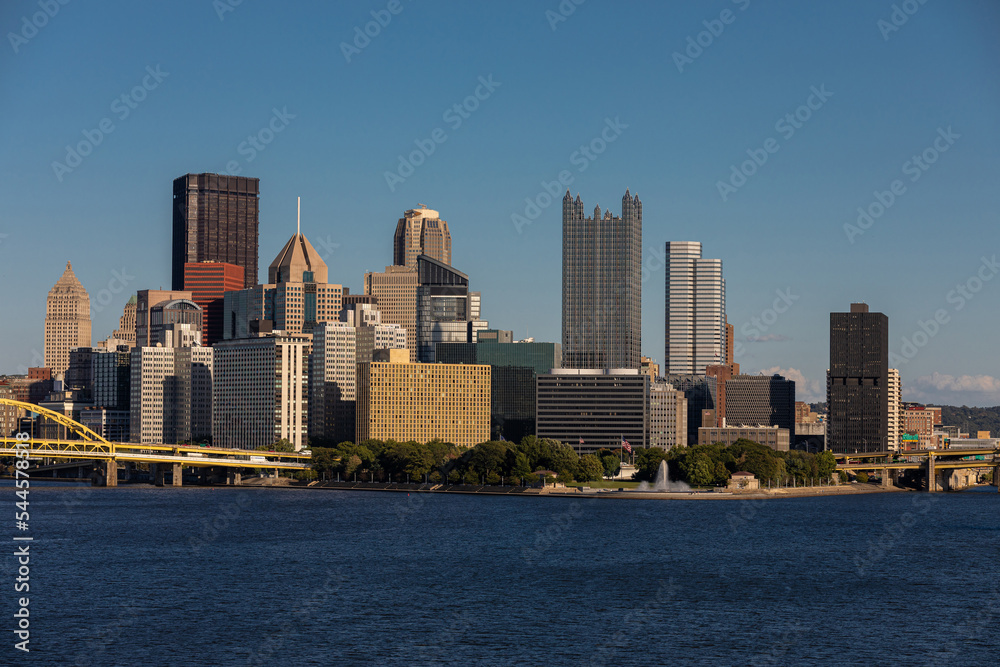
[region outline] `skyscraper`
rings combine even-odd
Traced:
[[[253,287],[258,281],[258,251],[259,179],[204,173],[185,175],[173,181],[173,225],[172,290],[184,290],[184,263],[210,261],[224,262],[241,266],[244,271],[244,287]]]
[[[242,338],[255,335],[252,323],[257,321],[258,331],[271,329],[288,333],[310,333],[316,323],[338,321],[341,309],[343,288],[340,284],[328,284],[328,267],[299,228],[281,250],[268,269],[268,283],[237,291],[226,291],[223,300],[223,339]]]
[[[447,222],[440,219],[439,213],[420,204],[418,208],[405,211],[404,217],[399,219],[394,236],[393,253],[393,264],[413,267],[417,266],[417,257],[423,254],[449,265],[451,264],[451,237]]]
[[[398,324],[406,330],[407,346],[410,352],[410,362],[417,361],[417,296],[418,277],[416,267],[394,266],[386,266],[384,272],[366,272],[364,279],[365,294],[375,297],[383,323]]]
[[[850,312],[830,313],[830,371],[828,385],[829,420],[828,425],[828,444],[833,451],[843,453],[886,451],[888,444],[889,412],[888,322],[887,315],[870,312],[867,304],[852,303]]]
[[[71,265],[69,261],[63,274],[48,293],[46,311],[44,349],[44,364],[54,373],[63,373],[69,368],[69,354],[71,349],[79,347],[91,347],[91,324],[89,295],[73,272]]]
[[[468,292],[469,280],[467,275],[442,262],[421,254],[418,258],[418,282],[416,296],[417,357],[420,362],[431,363],[435,362],[435,347],[437,343],[475,342],[475,330],[486,328],[486,324],[479,320],[479,304],[478,293]]]
[[[568,368],[607,368],[638,369],[640,365],[641,319],[641,281],[642,205],[637,195],[633,198],[628,190],[622,199],[622,217],[614,217],[609,210],[602,215],[600,206],[595,207],[592,219],[585,216],[579,193],[574,201],[567,190],[563,203],[562,330],[563,367]]]
[[[210,345],[223,338],[224,295],[226,291],[236,291],[244,288],[244,273],[242,267],[230,263],[209,261],[210,262],[184,263],[184,290],[191,292],[193,301],[201,307],[204,313],[202,341],[204,345]]]
[[[665,354],[664,374],[705,374],[707,366],[728,364],[731,359],[727,352],[727,332],[725,290],[721,259],[702,259],[702,246],[700,242],[666,242]]]

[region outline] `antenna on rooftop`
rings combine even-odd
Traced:
[[[297,197],[297,236],[301,236],[301,197]]]

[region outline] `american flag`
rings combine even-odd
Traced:
[[[630,453],[632,453],[632,448],[628,441],[622,438],[621,443],[621,448],[626,451]]]
[[[584,444],[584,440],[581,436],[581,438],[579,438],[579,444],[582,445]]]

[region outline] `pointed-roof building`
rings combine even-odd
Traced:
[[[244,290],[225,292],[223,311],[223,339],[253,337],[255,329],[259,332],[270,327],[276,331],[311,334],[314,323],[339,321],[344,289],[341,284],[328,284],[328,267],[315,249],[302,233],[300,222],[296,232],[286,243],[270,265],[268,271],[268,283]]]
[[[69,353],[71,349],[79,347],[91,347],[91,323],[89,295],[75,275],[69,261],[65,270],[48,294],[45,323],[44,358],[45,366],[52,369],[53,374],[65,372],[69,366]]]

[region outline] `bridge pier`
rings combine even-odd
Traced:
[[[993,484],[997,486],[998,493],[1000,493],[1000,465],[998,465],[993,467]]]
[[[932,493],[937,491],[937,482],[934,461],[934,454],[928,454],[927,460],[925,466],[925,475],[927,483],[927,492]]]
[[[172,486],[178,487],[182,486],[183,482],[182,465],[176,462],[173,466],[172,482]]]
[[[227,485],[242,485],[241,477],[241,473],[233,471],[229,471],[227,474]]]
[[[892,486],[892,480],[890,476],[890,472],[888,468],[884,468],[881,472],[881,484],[883,488],[888,488]]]
[[[158,463],[150,463],[150,476],[156,486],[160,487],[164,486],[164,475],[165,471],[162,465]]]

